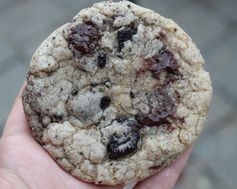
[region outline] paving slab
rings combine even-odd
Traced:
[[[51,2],[56,3],[57,3],[57,6],[62,8],[62,9],[67,11],[69,10],[71,11],[73,16],[78,13],[81,9],[86,8],[91,6],[95,3],[101,2],[103,0],[84,0],[80,1],[70,0],[50,0]]]
[[[198,1],[187,1],[187,2],[176,7],[175,6],[173,19],[190,35],[193,40],[201,50],[203,49],[210,43],[214,40],[219,40],[217,39],[216,39],[220,34],[221,33],[225,31],[226,27],[225,23],[221,21],[210,11],[210,7],[206,7],[205,4]]]
[[[213,172],[211,167],[209,166],[208,162],[205,161],[205,159],[197,158],[193,155],[192,155],[177,183],[174,189],[225,189],[223,188],[233,189],[228,182],[227,182],[219,177]]]
[[[237,1],[235,0],[223,0],[225,1],[221,0],[208,0],[210,1],[214,4],[227,15],[232,19],[235,20],[237,20],[237,11],[236,13]]]
[[[13,56],[14,53],[14,49],[10,43],[9,39],[5,36],[4,35],[0,35],[0,67],[4,62],[5,61],[10,57]]]
[[[24,60],[24,63],[28,65],[30,60],[32,56],[35,51],[44,40],[55,30],[59,27],[63,25],[64,24],[70,20],[65,17],[55,22],[53,22],[46,27],[35,32],[27,37],[27,40],[23,39],[24,40],[19,41],[18,45],[24,46],[24,48],[23,50],[26,56]]]
[[[218,88],[214,85],[213,87],[214,87],[212,99],[210,109],[208,115],[207,121],[205,125],[207,130],[212,129],[218,126],[218,123],[224,118],[231,112],[233,108],[233,104],[231,100],[222,95]]]
[[[237,129],[237,121],[231,124],[227,122],[229,114],[235,115],[235,107],[221,94],[218,91],[214,93],[212,103],[210,110],[208,119],[204,129],[201,135],[198,139],[196,143],[192,154],[190,160],[186,166],[185,170],[182,175],[175,189],[191,189],[189,188],[202,189],[206,188],[209,189],[221,189],[226,188],[231,189],[235,189],[233,182],[236,175],[235,171],[237,167],[236,168],[235,164],[233,168],[231,164],[235,163],[235,157],[237,157],[237,151],[235,150],[237,142],[237,138],[235,137]],[[228,164],[224,171],[222,174],[222,167]],[[232,173],[231,177],[227,176],[223,176],[229,174],[230,171]],[[218,155],[221,154],[228,154],[230,150],[232,153],[228,155]],[[219,165],[220,162],[223,165]]]
[[[21,4],[29,2],[31,0],[0,0],[0,15],[2,15],[8,12],[9,10],[14,8],[20,5]]]
[[[236,78],[237,78],[236,73],[237,68],[236,59],[236,53],[237,35],[237,31],[236,34],[227,41],[226,41],[218,46],[218,47],[208,54],[206,59],[208,63],[206,66],[209,71],[210,71],[214,83],[219,83],[226,88],[227,91],[233,94],[237,99],[237,95]]]
[[[3,132],[4,127],[4,123],[0,123],[0,139],[1,137],[1,136]]]
[[[205,134],[205,130],[201,137],[198,141],[194,151],[194,155],[198,158],[204,159],[208,163],[215,174],[221,179],[229,183],[232,188],[236,188],[237,184],[237,166],[236,162],[237,152],[237,139],[236,135],[237,131],[237,118],[235,120],[228,124],[223,125],[222,129],[207,135]]]
[[[57,8],[57,6],[48,0],[32,0],[25,3],[19,4],[20,5],[14,7],[7,12],[7,13],[0,16],[0,28],[7,33],[12,37],[12,40],[18,40],[25,39],[30,35],[39,30],[47,26],[54,21],[59,19],[63,17],[65,13],[61,11],[63,10]]]
[[[185,1],[183,0],[170,0],[166,1],[162,0],[145,0],[147,1],[141,0],[137,0],[138,4],[147,8],[151,9],[168,18],[172,18],[175,19],[175,14],[174,10],[175,8],[173,7],[176,7],[183,3]]]
[[[197,45],[202,50],[213,41],[217,40],[217,38],[220,34],[226,30],[226,23],[216,17],[215,10],[209,10],[216,8],[211,6],[203,1],[194,1],[176,0],[172,1],[152,0],[145,1],[139,0],[139,4],[152,9],[164,16],[172,19],[180,25],[192,38]]]

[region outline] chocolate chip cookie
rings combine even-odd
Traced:
[[[188,35],[173,21],[165,18],[154,12],[126,1],[114,2],[108,1],[95,4],[91,7],[83,10],[75,17],[72,23],[68,23],[53,32],[40,46],[36,51],[31,61],[25,90],[23,96],[24,109],[34,138],[40,143],[62,168],[72,175],[87,182],[108,185],[125,184],[142,180],[160,171],[171,164],[197,138],[201,131],[208,112],[212,91],[209,75],[203,68],[204,61],[199,51]]]

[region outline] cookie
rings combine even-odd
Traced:
[[[25,90],[23,96],[23,103],[26,116],[34,138],[40,143],[62,168],[75,177],[85,181],[97,184],[110,185],[124,184],[140,181],[170,165],[177,157],[195,141],[201,131],[208,112],[212,91],[211,83],[209,75],[203,68],[204,61],[199,51],[188,35],[174,22],[161,16],[155,12],[126,1],[114,2],[107,1],[95,4],[90,8],[82,10],[74,19],[72,23],[68,23],[53,32],[40,46],[35,52],[31,61]]]

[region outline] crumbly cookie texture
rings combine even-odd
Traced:
[[[126,1],[116,2],[108,2],[96,3],[90,8],[84,9],[75,17],[73,22],[65,25],[55,31],[42,43],[33,56],[30,66],[28,77],[28,82],[23,95],[23,105],[33,136],[41,144],[63,169],[72,175],[87,182],[109,185],[123,184],[140,181],[170,165],[197,137],[201,131],[208,111],[212,90],[209,74],[203,68],[204,61],[199,51],[188,35],[173,21],[165,18],[154,12]]]

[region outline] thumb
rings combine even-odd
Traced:
[[[147,179],[140,183],[136,186],[136,189],[146,189],[150,188],[157,189],[172,189],[174,186],[177,180],[187,161],[190,155],[192,150],[192,146],[190,146],[172,165],[166,168],[160,173],[153,176]]]
[[[23,85],[20,90],[20,91],[17,96],[15,102],[7,120],[3,133],[3,137],[17,135],[30,135],[30,133],[29,129],[27,125],[27,122],[23,108],[22,101],[22,94],[24,89],[26,85],[26,83],[25,81]]]

